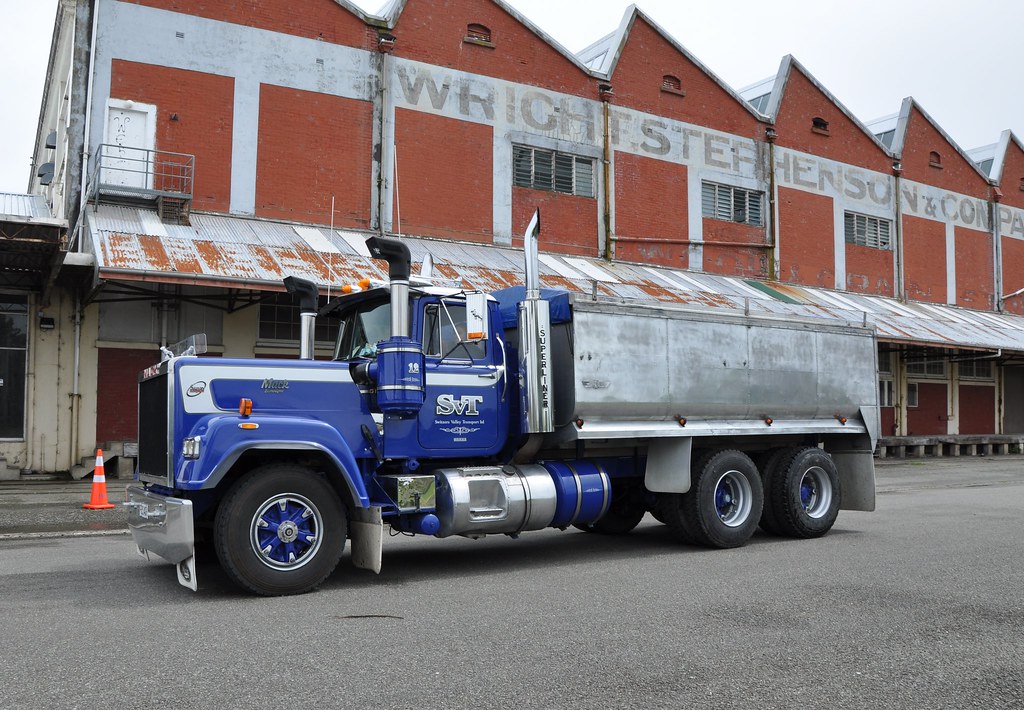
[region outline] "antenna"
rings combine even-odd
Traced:
[[[332,284],[334,273],[334,252],[331,252],[329,259],[329,272],[327,295],[328,300],[330,301]],[[335,237],[334,228],[335,200],[335,194],[332,192],[331,199],[330,232],[331,238]]]

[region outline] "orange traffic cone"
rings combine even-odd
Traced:
[[[102,449],[98,449],[97,453],[92,486],[91,499],[89,503],[83,505],[83,508],[92,510],[113,509],[117,507],[113,504],[109,503],[107,493],[106,487]]]

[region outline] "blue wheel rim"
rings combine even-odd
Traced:
[[[258,507],[250,526],[250,541],[258,559],[270,568],[281,570],[293,570],[303,566],[315,556],[321,544],[323,535],[323,519],[315,505],[307,497],[292,493],[284,493],[273,496]]]
[[[746,522],[750,515],[752,507],[753,491],[747,478],[737,470],[731,470],[722,474],[716,483],[714,498],[716,512],[721,522],[728,527],[738,527]]]

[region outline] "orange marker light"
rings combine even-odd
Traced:
[[[242,398],[240,401],[238,410],[240,415],[246,417],[251,415],[252,411],[253,404],[251,399],[246,398]]]
[[[764,421],[765,421],[766,425],[770,426],[773,424],[773,420],[771,417],[767,417]]]
[[[254,422],[243,422],[238,425],[240,429],[247,430],[254,430],[259,428],[259,424]]]
[[[358,281],[358,285],[361,289],[365,291],[370,289],[371,283],[370,278],[365,278]]]
[[[354,289],[351,285],[347,284],[346,284],[341,287],[341,289],[342,293],[347,294],[348,294],[352,293]]]
[[[580,418],[579,418],[575,420],[575,423],[578,428],[583,428],[584,424],[584,420]]]

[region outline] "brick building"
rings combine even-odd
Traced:
[[[158,359],[158,347],[204,331],[214,355],[291,357],[296,351],[297,308],[281,291],[280,278],[295,274],[318,282],[324,292],[380,270],[361,244],[370,233],[403,235],[417,258],[431,252],[437,277],[486,289],[519,281],[518,239],[534,209],[541,208],[544,283],[614,298],[639,298],[877,324],[883,436],[963,436],[1024,433],[1024,317],[1024,178],[1024,146],[1008,131],[993,145],[968,155],[912,98],[894,116],[867,126],[790,56],[774,77],[740,92],[725,84],[642,11],[630,8],[616,31],[574,56],[503,0],[395,0],[377,18],[342,0],[269,3],[186,0],[64,0],[58,14],[35,152],[39,170],[29,192],[46,197],[68,234],[46,287],[25,290],[30,380],[20,435],[0,441],[0,452],[22,469],[66,470],[98,444],[134,442],[136,372]],[[38,329],[40,314],[56,323],[52,332]],[[321,354],[329,356],[329,328],[324,325]]]

